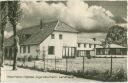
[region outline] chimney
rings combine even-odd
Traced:
[[[40,29],[44,28],[43,27],[43,23],[41,18],[40,23]]]

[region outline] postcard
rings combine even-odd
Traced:
[[[127,0],[14,0],[10,1],[0,1],[0,82],[3,83],[88,83],[90,82],[94,83],[101,82],[127,82],[127,21]]]

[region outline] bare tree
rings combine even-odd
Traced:
[[[1,46],[2,56],[1,59],[2,57],[2,62],[1,66],[3,67],[4,63],[4,33],[7,22],[7,2],[5,1],[1,1],[0,4],[0,25],[1,29],[0,27],[1,31],[1,37],[2,35],[1,42]]]
[[[13,38],[14,44],[13,46],[14,50],[14,55],[13,66],[13,70],[16,70],[16,66],[17,54],[18,49],[17,46],[17,32],[16,28],[17,24],[19,21],[21,17],[22,11],[20,7],[20,1],[19,0],[16,0],[12,1],[8,1],[8,16],[11,26],[12,24],[13,29],[14,39]]]

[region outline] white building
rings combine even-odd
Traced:
[[[18,48],[18,58],[23,58],[24,56],[29,57],[41,59],[48,58],[48,59],[63,58],[67,58],[65,57],[72,58],[77,57],[90,55],[93,56],[101,55],[101,53],[97,54],[98,53],[98,49],[102,49],[103,51],[103,48],[97,48],[100,47],[102,43],[96,39],[94,38],[91,39],[83,37],[79,37],[78,31],[77,31],[73,28],[65,23],[59,20],[56,21],[53,21],[45,23],[44,21],[44,24],[41,20],[41,23],[38,25],[36,25],[31,27],[25,28],[23,29],[18,31],[17,34],[19,41],[17,44]],[[5,43],[5,57],[9,58],[9,59],[13,57],[13,36],[12,36],[6,40]]]
[[[45,55],[45,58],[60,58],[68,56],[69,57],[75,56],[76,52],[77,42],[77,35],[78,31],[77,31],[70,26],[61,21],[51,21],[53,22],[43,23],[41,21],[40,25],[33,26],[28,28],[25,28],[17,32],[18,34],[19,39],[18,48],[18,58],[23,58],[24,56],[36,58],[42,59]],[[8,58],[13,55],[13,36],[6,40],[5,45],[6,46],[5,50],[5,54]]]
[[[112,55],[114,57],[126,57],[127,53],[127,47],[121,46],[122,45],[113,44],[109,44],[109,45],[105,47],[101,46],[97,46],[95,50],[96,50],[95,53],[96,51],[96,56],[99,57],[110,57]]]
[[[90,56],[95,56],[95,49],[96,47],[101,45],[102,43],[99,41],[95,39],[97,38],[91,38],[93,39],[89,38],[78,38],[77,44],[78,42],[77,51],[77,55],[78,57],[83,56],[92,55]]]

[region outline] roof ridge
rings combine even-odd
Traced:
[[[55,26],[54,30],[57,31],[57,26],[58,28],[59,24],[63,24],[63,25],[67,26],[67,28],[72,30],[76,32],[80,32],[79,31],[75,29],[71,26],[61,20],[58,19],[57,25]],[[65,26],[65,28],[66,28],[66,27]]]
[[[45,24],[55,22],[59,20],[51,20],[49,21],[42,22]]]
[[[35,24],[37,25],[30,26],[23,28],[20,30],[19,31],[32,28],[33,26],[35,29],[35,26],[39,26],[41,24]]]
[[[77,32],[79,31],[73,28],[73,27],[61,20],[58,20],[61,22],[73,29],[77,31]]]

